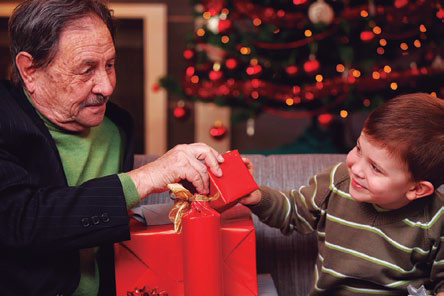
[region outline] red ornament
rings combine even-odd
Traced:
[[[190,66],[186,68],[185,72],[187,76],[193,76],[195,72],[195,68],[192,66]]]
[[[444,19],[444,9],[442,8],[440,8],[437,12],[436,14],[437,18],[442,19]]]
[[[183,120],[187,118],[189,113],[188,110],[185,105],[184,101],[180,100],[181,101],[178,101],[177,105],[174,109],[173,111],[173,115],[176,119],[180,119]]]
[[[408,0],[395,0],[394,6],[397,8],[400,8],[408,4]]]
[[[232,58],[230,58],[225,61],[225,65],[228,69],[232,70],[236,68],[237,67],[237,63],[236,59]]]
[[[320,114],[318,117],[318,121],[320,124],[325,126],[330,124],[333,119],[333,116],[330,114],[326,113],[324,114]]]
[[[222,72],[220,71],[210,71],[209,75],[209,79],[214,81],[220,79],[222,76]]]
[[[194,51],[190,49],[186,49],[185,51],[184,49],[183,55],[186,60],[189,60],[193,58],[194,56]]]
[[[226,136],[227,130],[220,120],[216,121],[215,121],[214,125],[210,130],[210,134],[214,139],[219,140],[225,137]]]
[[[314,72],[319,69],[320,65],[318,61],[314,58],[310,58],[309,60],[304,63],[303,67],[305,72],[310,73]]]
[[[262,67],[258,64],[254,65],[251,65],[247,67],[246,72],[250,76],[259,74],[262,70]]]
[[[365,42],[367,42],[371,41],[374,37],[374,33],[370,31],[362,31],[360,35],[360,39]]]
[[[306,1],[307,0],[293,0],[293,4],[298,5],[304,4]]]
[[[287,66],[285,69],[286,73],[291,76],[296,75],[298,71],[298,67],[294,65],[289,65],[291,66]]]
[[[225,19],[227,20],[219,20],[218,25],[218,32],[221,33],[225,32],[231,28],[232,24],[231,20]]]
[[[153,84],[152,87],[152,91],[155,92],[159,91],[160,87],[157,83],[155,84]]]

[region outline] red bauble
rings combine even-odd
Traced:
[[[330,124],[333,119],[333,116],[330,114],[326,113],[324,114],[320,114],[318,117],[318,121],[320,124],[325,126]]]
[[[182,120],[186,119],[188,117],[189,111],[187,107],[186,106],[184,101],[180,100],[177,104],[177,105],[173,110],[173,114],[174,118]]]
[[[190,49],[186,49],[185,51],[184,49],[183,55],[186,60],[189,60],[193,58],[194,56],[194,51]]]
[[[215,125],[210,129],[210,134],[214,139],[219,140],[225,137],[227,132],[227,130],[223,124],[219,121],[217,121],[213,124]]]
[[[367,42],[371,41],[374,37],[374,33],[370,31],[362,31],[360,35],[360,39],[365,42]]]
[[[227,20],[219,20],[218,25],[218,31],[219,33],[223,33],[230,29],[232,25],[232,23],[231,21],[226,19]]]
[[[160,87],[157,83],[152,85],[152,90],[153,92],[157,92],[160,88]]]
[[[225,65],[228,69],[232,70],[236,68],[237,67],[237,63],[236,59],[232,58],[230,58],[225,61]]]
[[[222,76],[222,72],[220,71],[210,71],[209,75],[209,79],[214,81],[220,79]]]
[[[444,19],[444,9],[442,8],[440,8],[437,12],[436,14],[437,18],[442,19]]]
[[[285,69],[286,73],[291,76],[296,75],[298,71],[298,67],[294,65],[289,65],[291,66],[287,66]]]
[[[262,70],[262,67],[260,65],[256,64],[257,65],[251,65],[247,67],[246,72],[247,74],[251,76],[259,74]]]
[[[303,67],[305,72],[310,73],[311,73],[319,69],[320,65],[318,61],[317,60],[313,58],[314,59],[310,59],[304,63]]]
[[[394,6],[397,8],[400,8],[408,4],[408,0],[395,0]]]

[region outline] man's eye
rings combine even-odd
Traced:
[[[85,72],[84,70],[82,74],[87,75],[88,75],[92,72],[92,68],[89,68],[85,70]]]

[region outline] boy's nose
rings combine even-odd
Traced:
[[[358,160],[351,166],[351,170],[352,172],[356,177],[363,178],[364,176],[363,164],[362,161]]]

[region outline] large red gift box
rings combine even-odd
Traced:
[[[132,221],[131,226],[131,240],[115,244],[115,267],[117,295],[126,295],[139,289],[153,290],[166,293],[170,296],[185,295],[184,288],[184,260],[189,264],[194,264],[186,259],[183,248],[184,233],[176,234],[172,224],[148,226]],[[255,233],[250,211],[246,207],[236,206],[224,212],[221,216],[222,271],[224,295],[257,295],[256,257],[255,244]],[[196,244],[196,248],[201,246],[203,240],[193,239],[186,242]],[[199,263],[195,262],[195,266],[187,266],[186,271],[195,269],[197,274],[199,270]],[[194,274],[189,272],[188,276]]]
[[[223,173],[222,177],[217,177],[209,170],[208,170],[210,178],[210,192],[209,196],[215,196],[217,193],[220,197],[210,203],[213,208],[220,212],[221,212],[235,205],[240,198],[252,192],[258,188],[258,186],[249,172],[240,155],[238,150],[233,150],[223,154],[224,162],[219,165]]]

